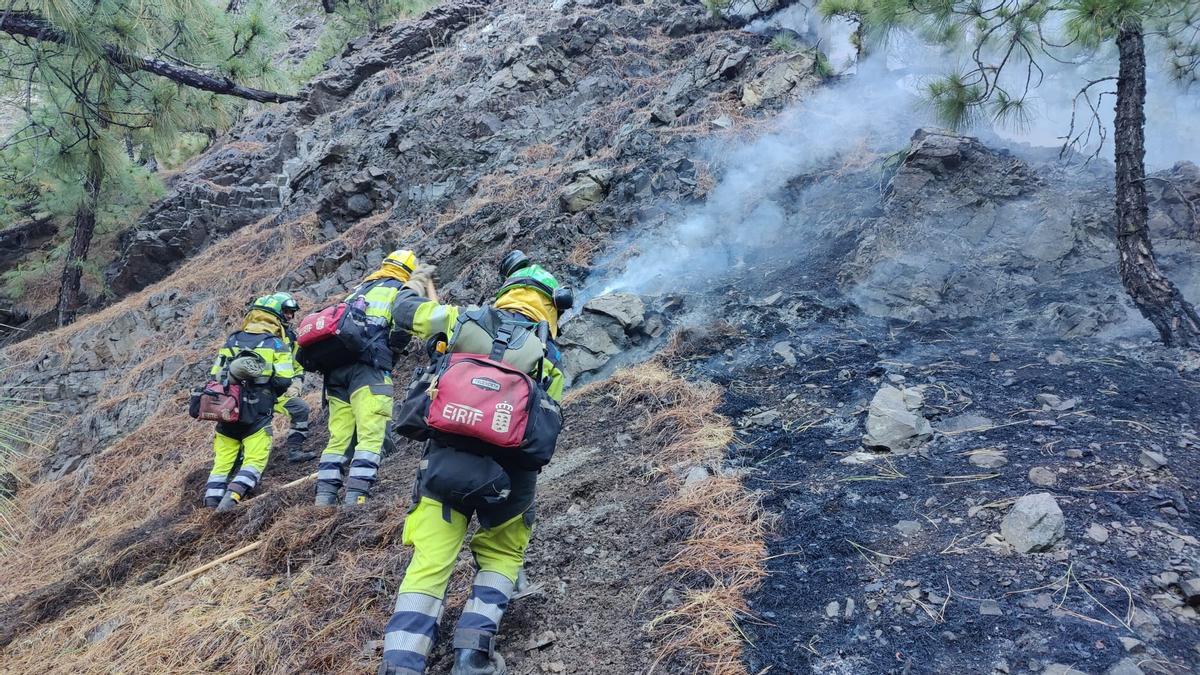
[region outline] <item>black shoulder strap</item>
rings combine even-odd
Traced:
[[[497,334],[494,339],[491,351],[489,358],[494,361],[501,362],[513,335],[513,323],[506,321],[502,321],[497,330]]]

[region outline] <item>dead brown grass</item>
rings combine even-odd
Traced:
[[[566,261],[573,265],[584,267],[589,266],[595,256],[603,247],[603,243],[598,239],[589,237],[579,240],[566,257]]]
[[[527,146],[518,152],[517,156],[529,163],[547,161],[555,158],[558,154],[557,148],[553,145],[544,143]]]
[[[649,623],[651,628],[657,632],[662,646],[655,667],[675,655],[690,654],[698,661],[696,671],[724,675],[741,675],[746,672],[741,662],[741,652],[745,639],[737,624],[749,611],[744,588],[715,580],[711,587],[686,591],[680,605],[661,614]]]
[[[17,361],[41,361],[45,356],[65,365],[87,360],[92,344],[131,317],[138,323],[149,321],[148,299],[156,293],[174,290],[192,312],[164,329],[186,336],[186,341],[164,339],[160,333],[149,333],[136,345],[128,363],[114,363],[102,394],[81,416],[61,421],[60,427],[85,429],[101,416],[131,430],[90,460],[87,471],[77,471],[57,481],[37,483],[23,490],[18,503],[5,517],[20,524],[21,535],[0,556],[0,578],[5,578],[0,600],[8,600],[58,579],[72,579],[71,570],[90,563],[104,564],[107,541],[177,509],[195,495],[183,493],[190,473],[205,470],[211,458],[212,425],[197,424],[185,416],[189,364],[206,364],[225,335],[240,319],[247,299],[277,285],[305,260],[324,255],[336,245],[360,251],[371,234],[387,224],[386,213],[360,221],[334,241],[317,242],[315,214],[282,223],[267,218],[220,241],[188,262],[169,278],[65,328],[39,335],[6,349],[3,357]],[[29,474],[41,470],[42,453],[18,461],[18,469]],[[146,407],[144,415],[125,420],[133,400]],[[214,287],[213,270],[236,269],[240,273],[221,277],[220,287]],[[174,371],[159,371],[166,363],[179,364]],[[177,383],[168,391],[160,391],[161,382]],[[327,299],[300,298],[308,306]],[[82,364],[66,370],[89,370]]]
[[[660,647],[657,663],[727,675],[744,673],[740,656],[745,639],[738,623],[749,615],[746,597],[756,589],[766,575],[764,564],[766,553],[765,535],[769,525],[757,494],[748,492],[737,475],[716,475],[687,486],[677,475],[691,466],[721,467],[725,450],[735,436],[728,420],[716,411],[721,401],[721,388],[712,383],[686,381],[657,360],[617,372],[611,378],[574,389],[567,397],[567,403],[602,395],[611,397],[616,410],[642,412],[641,430],[650,440],[649,460],[674,487],[673,494],[659,505],[657,514],[663,523],[685,523],[688,534],[660,572],[693,586],[684,593],[683,603],[650,620],[648,627],[657,637]]]

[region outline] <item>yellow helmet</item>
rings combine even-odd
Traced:
[[[413,251],[404,249],[400,249],[392,252],[384,259],[383,264],[399,267],[410,273],[414,272],[418,266],[418,262]]]

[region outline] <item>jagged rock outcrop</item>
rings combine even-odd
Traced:
[[[459,0],[436,6],[417,22],[401,22],[388,31],[382,38],[366,41],[359,50],[350,57],[338,60],[333,67],[314,80],[307,90],[307,101],[299,113],[309,119],[332,111],[370,77],[386,69],[394,68],[423,53],[436,44],[444,44],[457,32],[486,15],[484,10],[492,4],[491,0]]]
[[[574,172],[572,182],[563,188],[559,196],[560,201],[564,210],[573,213],[582,211],[604,200],[607,195],[613,179],[613,172],[608,169],[596,167],[583,167]]]
[[[416,21],[400,23],[372,39],[357,40],[304,90],[305,101],[264,110],[176,178],[170,193],[131,230],[121,235],[122,256],[107,272],[116,297],[144,288],[229,233],[251,225],[269,229],[305,217],[318,241],[332,239],[364,219],[379,219],[378,232],[390,231],[378,245],[421,245],[423,256],[438,263],[447,280],[469,273],[448,290],[480,295],[492,281],[492,271],[470,250],[491,241],[498,260],[504,246],[518,245],[538,255],[570,257],[575,243],[553,234],[566,229],[588,237],[665,218],[663,211],[645,207],[648,200],[680,200],[697,193],[696,169],[691,157],[694,139],[656,136],[650,119],[634,114],[662,95],[698,114],[716,99],[740,90],[744,65],[767,55],[765,38],[733,31],[655,40],[633,65],[628,51],[678,14],[667,5],[582,5],[569,11],[537,13],[536,18],[496,10],[490,0],[461,0],[441,4]],[[384,223],[423,224],[419,235],[401,243]],[[650,77],[676,80],[666,93],[643,84]],[[470,49],[437,49],[459,40]],[[289,279],[306,276],[303,264]]]
[[[603,370],[618,356],[636,353],[637,347],[648,345],[663,335],[666,326],[661,313],[648,309],[644,299],[638,295],[617,292],[598,296],[584,304],[579,314],[564,323],[558,342],[562,350],[564,368],[576,382]]]
[[[142,218],[137,228],[123,233],[119,241],[120,256],[105,272],[111,291],[120,296],[140,290],[163,277],[189,257],[229,234],[275,213],[281,204],[280,182],[284,159],[294,152],[295,137],[282,125],[270,124],[276,113],[268,111],[254,124],[238,132],[230,142],[213,152],[202,156],[193,168],[170,183],[170,194],[152,207]]]
[[[842,285],[867,313],[904,320],[926,321],[943,318],[977,318],[1035,326],[1066,337],[1091,336],[1135,316],[1116,276],[1110,173],[1104,166],[1061,163],[1051,151],[1032,151],[1021,156],[988,148],[977,139],[946,131],[920,129],[889,181],[882,215],[865,220],[855,248],[838,274]],[[1200,260],[1200,239],[1179,238],[1191,212],[1169,185],[1181,184],[1200,191],[1200,182],[1183,164],[1174,170],[1172,183],[1153,190],[1152,219],[1156,247],[1165,251],[1160,262],[1192,301],[1200,300],[1194,261]]]
[[[693,57],[683,71],[674,78],[651,113],[652,120],[660,124],[671,124],[697,101],[705,95],[705,89],[717,82],[730,79],[740,71],[750,54],[750,50],[731,39],[726,38],[719,41],[703,52]]]
[[[42,245],[57,232],[57,228],[49,217],[35,217],[27,221],[0,230],[0,272],[6,271],[19,259],[26,250]]]
[[[769,101],[785,97],[797,97],[819,85],[822,80],[818,65],[819,52],[806,50],[788,56],[767,66],[762,73],[744,85],[742,89],[741,103],[749,107],[759,106],[765,101]]]

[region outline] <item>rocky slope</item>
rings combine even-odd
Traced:
[[[668,294],[597,296],[564,330],[569,367],[580,384],[656,355],[678,376],[716,383],[701,419],[717,440],[679,454],[679,431],[695,419],[644,379],[642,394],[593,387],[572,404],[565,447],[546,473],[530,572],[544,591],[513,606],[503,648],[518,672],[640,672],[653,667],[759,672],[1103,672],[1115,666],[1185,673],[1200,637],[1190,580],[1200,575],[1200,529],[1187,498],[1197,489],[1196,418],[1200,398],[1195,356],[1158,349],[1142,338],[1112,271],[1110,172],[939,131],[920,129],[906,146],[862,147],[852,141],[832,160],[775,176],[758,191],[780,205],[777,226],[735,253],[724,273],[676,281]],[[781,108],[830,87],[814,52],[779,52],[766,37],[735,28],[782,3],[734,3],[728,19],[712,19],[697,3],[456,1],[354,45],[305,91],[305,101],[260,112],[178,177],[171,192],[130,233],[109,278],[124,298],[68,328],[7,347],[1,396],[40,394],[62,431],[25,461],[18,497],[22,540],[0,554],[0,663],[10,670],[368,671],[406,553],[395,542],[408,500],[413,448],[389,457],[376,503],[361,512],[324,513],[305,507],[306,488],[269,492],[226,520],[196,510],[211,431],[182,416],[184,397],[249,298],[267,289],[289,289],[313,307],[336,295],[400,245],[437,266],[444,297],[468,304],[488,297],[499,256],[517,246],[547,261],[591,295],[647,249],[670,258],[673,224],[716,192],[736,167],[722,150],[769,132]],[[750,641],[721,660],[658,648],[681,642],[680,614],[730,577],[681,566],[705,518],[662,504],[741,480],[768,510],[740,530],[776,523],[746,585],[747,604],[730,612]],[[1196,301],[1200,180],[1194,165],[1179,164],[1153,189],[1155,237],[1169,270]],[[1001,524],[1023,494],[1052,494],[1063,518],[1044,551],[1020,553],[1020,530]],[[254,539],[266,542],[262,551],[165,592],[154,584]],[[892,450],[861,448],[870,418],[929,422]],[[883,384],[910,389],[904,411],[871,407]],[[268,473],[276,487],[308,470],[276,464]],[[739,427],[732,443],[723,434],[726,417]]]

